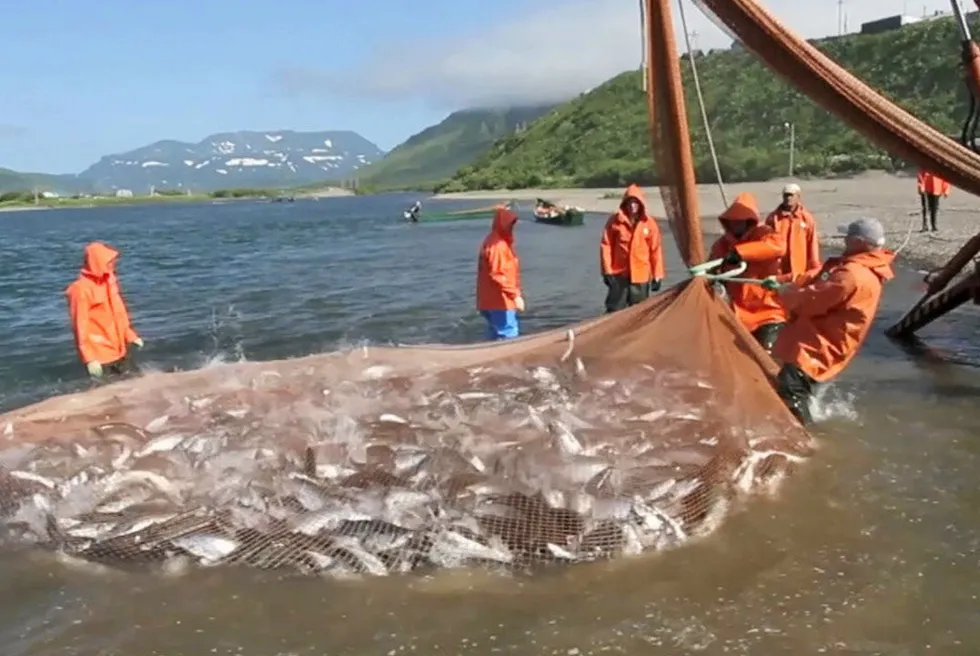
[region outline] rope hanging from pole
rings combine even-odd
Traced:
[[[646,5],[645,0],[639,0],[640,7],[641,41],[641,63],[640,68],[642,80],[642,90],[647,93],[648,87],[648,74],[647,69],[649,65],[648,56],[648,46],[647,42],[648,36],[648,31]]]
[[[693,81],[710,153],[723,206],[727,207],[728,203],[723,180],[710,126],[699,79],[695,57],[691,44],[684,6],[684,0],[678,0],[679,14],[684,35],[688,58],[691,68]]]

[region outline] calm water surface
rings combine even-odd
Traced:
[[[571,567],[542,578],[520,581],[482,574],[450,573],[428,580],[399,577],[350,584],[277,577],[259,572],[212,570],[179,579],[70,570],[34,553],[0,555],[0,652],[6,656],[60,654],[112,656],[230,654],[253,656],[372,654],[779,654],[980,654],[980,410],[980,354],[974,346],[980,313],[969,307],[923,335],[950,362],[931,364],[904,354],[879,335],[915,299],[916,274],[905,271],[888,288],[876,335],[830,395],[820,455],[786,485],[782,499],[753,502],[716,535],[700,544],[663,555],[615,563]],[[473,257],[487,227],[482,221],[412,226],[393,221],[414,197],[403,195],[269,204],[182,205],[0,214],[0,405],[8,409],[82,384],[67,325],[63,290],[76,274],[84,243],[102,238],[123,251],[120,273],[135,325],[148,342],[139,362],[152,368],[192,368],[217,360],[282,358],[329,350],[353,342],[465,342],[479,340],[483,326],[473,310]],[[602,218],[591,216],[585,228],[564,230],[525,222],[517,227],[529,308],[524,326],[531,331],[570,323],[599,313],[603,289],[598,275],[596,245]],[[671,281],[680,280],[681,267],[671,247]]]

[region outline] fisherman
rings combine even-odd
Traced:
[[[782,203],[767,216],[766,223],[775,230],[786,245],[786,252],[782,260],[782,273],[797,276],[821,266],[819,239],[816,223],[813,214],[803,206],[800,199],[801,189],[798,184],[790,183],[782,189]]]
[[[408,211],[408,218],[413,222],[418,222],[420,213],[422,208],[422,204],[421,201],[416,201],[413,205]]]
[[[476,293],[477,308],[487,323],[487,335],[489,340],[498,340],[516,338],[520,335],[518,313],[526,310],[520,282],[520,263],[514,247],[514,228],[519,216],[504,205],[496,208],[490,232],[484,240],[479,254]]]
[[[757,199],[750,193],[740,193],[733,202],[718,218],[725,232],[712,246],[710,259],[724,258],[725,262],[720,271],[737,266],[743,262],[747,265],[742,277],[760,279],[781,274],[782,259],[786,251],[786,244],[772,227],[760,222]],[[774,343],[786,320],[785,311],[774,291],[756,285],[737,282],[727,282],[726,288],[737,318],[767,352],[771,352]]]
[[[79,276],[65,291],[78,355],[91,377],[101,379],[107,374],[116,377],[134,373],[134,368],[128,356],[128,345],[132,344],[142,349],[144,342],[132,328],[128,311],[120,291],[116,270],[119,252],[101,242],[92,242],[85,247],[83,263]]]
[[[891,265],[896,254],[885,248],[885,232],[880,222],[872,218],[863,218],[853,222],[841,230],[845,236],[845,249],[841,257],[831,257],[819,268],[800,276],[782,276],[766,278],[762,285],[778,292],[789,317],[788,322],[777,338],[772,354],[782,365],[777,377],[777,390],[792,412],[804,425],[813,422],[808,405],[818,383],[826,383],[841,373],[858,351],[866,337],[877,312],[884,283],[894,276]]]
[[[645,195],[638,185],[629,185],[624,194],[618,211],[609,218],[605,226],[600,244],[600,259],[602,278],[607,290],[605,305],[607,313],[612,313],[646,300],[652,292],[659,292],[665,275],[661,234],[657,222],[647,213]]]
[[[920,169],[917,175],[917,187],[920,198],[922,215],[922,225],[921,232],[928,232],[931,225],[931,231],[937,231],[937,220],[940,197],[948,197],[951,188],[949,182],[933,173]]]

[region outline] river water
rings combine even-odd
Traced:
[[[980,652],[980,485],[979,353],[971,346],[980,313],[968,307],[922,335],[946,360],[926,362],[902,352],[880,335],[915,300],[917,275],[905,269],[888,288],[877,329],[859,358],[832,391],[818,432],[823,449],[785,486],[781,499],[752,502],[709,539],[673,552],[619,562],[569,567],[536,579],[518,580],[480,573],[449,573],[429,579],[397,577],[349,583],[279,577],[256,571],[203,570],[185,578],[72,570],[36,553],[0,554],[0,645],[5,656],[70,654],[109,656],[235,654],[254,656],[370,654],[766,654],[975,654]],[[148,344],[139,357],[144,368],[183,369],[243,358],[254,360],[304,355],[358,342],[468,342],[480,339],[483,325],[472,309],[474,257],[487,226],[482,221],[412,226],[395,221],[412,195],[313,201],[127,207],[4,214],[0,259],[0,406],[10,408],[83,385],[67,326],[63,289],[75,277],[84,243],[99,238],[121,249],[120,275],[136,327]],[[603,289],[595,266],[600,217],[590,217],[585,228],[565,230],[524,222],[517,229],[529,305],[524,327],[530,332],[577,321],[600,312]],[[670,247],[669,282],[681,280],[681,265]]]

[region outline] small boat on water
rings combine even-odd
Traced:
[[[536,222],[554,225],[569,226],[580,226],[584,224],[584,219],[585,211],[582,207],[561,206],[546,200],[538,198],[533,209],[533,213]]]

